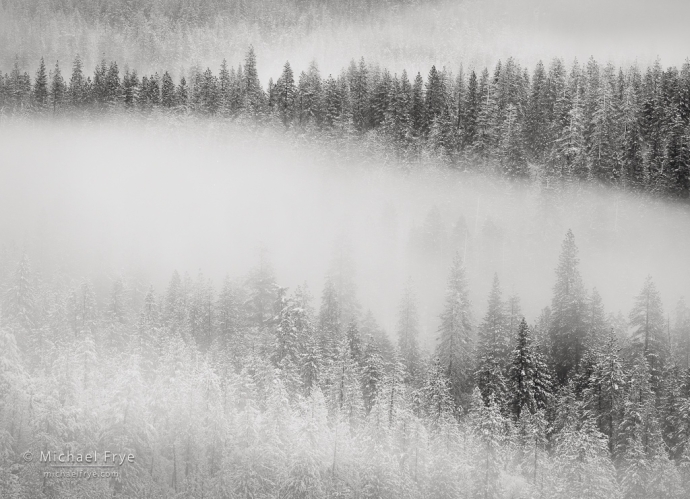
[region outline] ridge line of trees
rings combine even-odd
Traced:
[[[353,62],[338,75],[322,76],[315,61],[297,76],[288,61],[279,78],[263,87],[258,77],[256,57],[251,47],[242,64],[231,68],[224,60],[218,73],[194,65],[175,82],[169,72],[145,76],[127,68],[122,76],[117,62],[103,60],[89,77],[77,55],[67,76],[58,64],[49,68],[42,59],[34,79],[16,63],[10,72],[0,77],[0,115],[66,115],[91,116],[115,112],[142,114],[157,112],[241,119],[331,138],[363,138],[393,148],[399,162],[415,162],[432,155],[455,167],[488,172],[514,179],[535,179],[542,182],[575,180],[593,182],[687,199],[690,195],[690,60],[679,68],[663,68],[658,61],[643,71],[636,66],[620,68],[590,59],[583,67],[576,60],[570,68],[556,58],[547,67],[540,62],[531,72],[512,58],[497,63],[494,69],[449,71],[432,66],[427,76],[390,73],[387,69],[361,61]]]

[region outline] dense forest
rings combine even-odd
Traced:
[[[138,114],[164,113],[216,117],[282,127],[294,133],[329,138],[355,138],[368,147],[389,148],[399,162],[413,163],[433,155],[456,168],[497,174],[513,179],[584,181],[687,198],[690,194],[690,63],[664,69],[658,62],[643,71],[639,67],[617,68],[611,64],[603,66],[591,59],[582,67],[576,60],[569,69],[557,58],[546,67],[540,62],[531,73],[512,58],[498,62],[493,70],[459,70],[457,74],[432,66],[427,76],[389,73],[385,68],[354,61],[340,75],[323,78],[315,62],[297,76],[288,62],[279,77],[264,88],[258,77],[256,56],[250,47],[243,64],[231,68],[224,60],[217,75],[210,69],[195,66],[175,81],[169,73],[139,76],[135,70],[125,69],[121,76],[117,62],[102,61],[90,77],[78,55],[64,76],[58,63],[49,69],[42,58],[35,77],[21,70],[18,59],[9,73],[0,77],[0,115],[47,115],[92,116],[105,113]]]
[[[218,288],[200,272],[196,278],[175,272],[162,294],[122,274],[106,293],[98,293],[87,280],[76,282],[60,272],[50,276],[35,271],[25,251],[5,245],[0,262],[0,286],[3,291],[0,344],[0,494],[4,497],[414,497],[683,498],[690,493],[690,308],[681,300],[667,316],[652,278],[645,280],[627,317],[607,313],[596,289],[588,290],[580,275],[578,250],[573,232],[567,231],[556,269],[551,303],[531,325],[522,317],[518,296],[505,297],[496,275],[481,318],[474,317],[463,260],[456,254],[450,269],[435,349],[429,352],[419,348],[419,318],[414,282],[391,292],[401,295],[394,341],[358,302],[351,261],[341,253],[334,256],[317,308],[306,284],[290,291],[278,284],[267,253],[259,252],[256,266],[241,279],[226,278]],[[134,454],[134,462],[122,465],[118,479],[64,480],[42,475],[51,465],[25,459],[27,450],[35,456],[50,450],[79,452],[112,450]]]

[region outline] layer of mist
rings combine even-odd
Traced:
[[[509,295],[519,295],[526,318],[531,322],[550,303],[560,245],[568,228],[572,228],[580,251],[581,271],[587,288],[597,287],[609,312],[627,314],[647,275],[652,274],[668,312],[682,295],[690,296],[690,210],[687,206],[594,187],[513,184],[421,164],[413,171],[403,171],[383,158],[366,158],[335,148],[315,154],[313,148],[296,146],[278,134],[242,130],[235,126],[161,120],[161,122],[1,125],[0,132],[0,246],[28,251],[35,269],[47,277],[59,270],[77,279],[87,278],[107,294],[113,279],[122,274],[133,275],[163,294],[173,270],[194,275],[200,270],[218,286],[226,274],[240,279],[254,266],[263,247],[276,268],[278,284],[292,288],[306,281],[317,301],[334,255],[346,253],[354,263],[359,300],[393,337],[398,303],[406,280],[411,277],[418,291],[422,324],[422,343],[430,350],[434,345],[449,263],[455,251],[465,259],[475,320],[481,319],[494,272]]]

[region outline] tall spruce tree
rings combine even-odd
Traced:
[[[634,348],[643,355],[649,366],[652,390],[656,393],[660,387],[662,373],[665,367],[668,350],[668,338],[666,332],[666,322],[660,297],[652,279],[649,275],[645,280],[640,294],[636,297],[634,306],[629,315],[629,320],[632,331],[632,343]]]
[[[439,328],[440,336],[436,351],[437,356],[450,383],[452,397],[456,407],[462,407],[471,391],[473,366],[473,330],[468,289],[464,266],[458,253],[455,254],[451,267],[446,294],[444,309],[440,317],[441,321]]]
[[[556,281],[551,308],[551,318],[549,330],[552,358],[558,379],[563,385],[566,381],[569,373],[578,366],[586,351],[586,297],[581,277],[578,268],[579,261],[577,248],[572,231],[568,230],[566,237],[563,243],[556,272]]]
[[[398,319],[398,348],[401,360],[405,368],[404,379],[405,383],[412,385],[417,384],[420,376],[420,354],[418,341],[419,335],[419,322],[416,303],[416,298],[413,291],[411,279],[407,282],[399,308]]]
[[[534,349],[530,331],[524,317],[519,325],[508,378],[509,388],[512,395],[510,406],[516,419],[520,419],[522,413],[528,410],[532,415],[538,410],[546,408],[552,390],[551,383],[551,378],[546,365],[538,351]]]
[[[48,77],[43,57],[41,58],[34,82],[33,95],[35,104],[40,108],[45,108],[48,103]]]

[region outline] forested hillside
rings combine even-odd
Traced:
[[[683,498],[690,494],[690,310],[684,301],[664,307],[651,277],[641,284],[634,306],[627,316],[608,314],[595,288],[590,291],[580,276],[578,251],[573,233],[567,232],[555,272],[551,302],[529,326],[521,314],[518,296],[505,297],[498,275],[494,279],[483,317],[475,317],[468,295],[466,268],[458,255],[449,270],[436,347],[430,353],[419,348],[419,317],[414,282],[392,292],[400,297],[397,327],[391,338],[357,300],[350,262],[336,260],[316,301],[305,285],[290,291],[280,286],[265,252],[258,253],[256,266],[240,278],[214,283],[200,272],[196,278],[174,272],[166,289],[141,288],[135,279],[123,274],[100,296],[86,279],[77,283],[63,274],[39,275],[24,252],[7,246],[0,261],[0,286],[3,290],[0,359],[0,492],[3,497],[414,497]],[[79,452],[113,450],[134,454],[135,462],[122,466],[120,479],[66,480],[43,477],[47,465],[24,458],[50,450]]]
[[[460,70],[455,74],[448,69],[432,66],[427,75],[394,74],[375,65],[354,61],[337,76],[321,74],[315,62],[298,74],[287,62],[280,76],[263,86],[258,77],[256,56],[251,48],[242,64],[231,68],[224,60],[218,72],[197,66],[173,80],[172,69],[161,74],[139,75],[136,70],[120,69],[123,63],[102,61],[91,76],[77,55],[70,69],[46,65],[42,58],[35,76],[22,71],[18,61],[0,80],[0,111],[4,116],[31,115],[89,117],[105,114],[191,114],[282,127],[297,135],[306,133],[313,139],[359,139],[366,147],[389,148],[399,162],[412,164],[430,156],[438,157],[453,167],[501,175],[513,179],[535,179],[541,181],[583,181],[686,198],[690,195],[690,63],[664,69],[658,62],[649,68],[604,66],[591,59],[581,66],[577,61],[567,67],[560,58],[528,70],[512,58],[498,62],[494,68]]]

